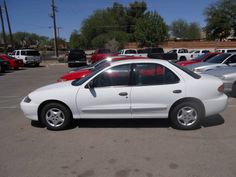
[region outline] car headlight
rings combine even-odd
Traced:
[[[24,102],[29,103],[31,102],[31,98],[30,100],[29,96],[27,96],[24,98]]]

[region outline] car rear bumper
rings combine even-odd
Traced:
[[[24,62],[26,63],[24,64],[38,64],[42,61],[36,60],[28,60]]]
[[[216,98],[203,101],[203,103],[205,107],[206,116],[209,116],[217,114],[224,111],[226,109],[228,101],[228,97],[224,94],[220,95],[220,96]]]
[[[80,61],[82,60],[77,60],[73,61],[68,61],[68,64],[86,64],[88,62],[86,60]]]
[[[24,99],[23,99],[20,104],[21,109],[26,117],[32,120],[36,120],[37,122],[38,118],[38,114],[37,113],[39,105],[32,102],[32,101],[29,103],[24,102]]]

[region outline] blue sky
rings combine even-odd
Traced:
[[[53,35],[53,31],[48,27],[52,26],[52,19],[48,16],[51,12],[51,0],[6,0],[11,21],[12,27],[12,31],[15,32],[20,31],[31,32],[50,37],[54,36]],[[60,32],[60,36],[68,40],[71,33],[74,29],[80,29],[81,24],[83,20],[87,18],[92,14],[94,10],[98,9],[102,9],[111,6],[114,2],[118,2],[123,4],[127,6],[132,0],[66,0],[55,0],[56,5],[58,8],[58,13],[56,13],[57,21],[57,26],[61,27]],[[183,19],[189,22],[198,22],[202,26],[206,25],[205,24],[203,13],[204,9],[210,4],[216,2],[216,0],[150,0],[146,0],[147,5],[149,10],[153,11],[156,10],[164,19],[167,24],[169,24],[173,21],[179,19]]]

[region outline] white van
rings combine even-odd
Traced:
[[[17,59],[22,59],[25,65],[30,65],[39,66],[41,62],[41,58],[40,54],[37,50],[33,49],[23,49],[19,50],[14,50],[11,54],[11,56]]]

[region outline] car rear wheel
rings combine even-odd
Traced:
[[[199,104],[192,102],[183,102],[174,107],[170,114],[170,116],[171,122],[174,128],[185,130],[190,130],[195,129],[200,127],[201,120],[202,120],[204,116],[204,112]]]
[[[50,130],[63,130],[68,128],[71,123],[72,117],[70,110],[65,106],[63,104],[57,103],[48,103],[50,104],[46,104],[42,109],[40,113],[40,117],[43,124]]]

